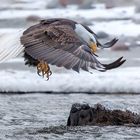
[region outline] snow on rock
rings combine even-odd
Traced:
[[[139,87],[140,79],[140,67],[135,67],[131,68],[122,68],[102,73],[101,72],[93,71],[93,74],[88,73],[86,72],[82,72],[78,74],[74,72],[68,73],[55,73],[51,76],[49,82],[44,79],[38,76],[36,73],[28,71],[8,70],[5,71],[3,70],[0,71],[0,78],[1,76],[0,85],[0,91],[3,92],[19,92],[17,91],[24,92],[75,92],[84,92],[105,93],[140,93],[140,85]]]

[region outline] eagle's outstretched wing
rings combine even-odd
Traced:
[[[105,71],[109,69],[115,68],[121,65],[126,60],[120,61],[123,59],[121,58],[119,59],[113,63],[106,65],[108,64],[101,64],[96,58],[96,57],[90,50],[87,43],[82,40],[76,33],[70,25],[59,25],[52,24],[50,25],[39,23],[41,24],[35,25],[37,27],[32,27],[23,33],[23,35],[21,38],[21,42],[25,48],[25,52],[32,57],[37,60],[42,61],[42,60],[50,64],[58,66],[62,66],[68,69],[72,69],[78,72],[79,72],[80,68],[81,68],[86,71],[87,71],[90,66],[92,69],[96,69],[100,71]]]

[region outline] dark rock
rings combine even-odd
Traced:
[[[29,22],[36,22],[41,20],[41,17],[35,15],[31,15],[29,16],[25,19]]]
[[[107,9],[112,8],[113,8],[117,5],[116,4],[114,0],[109,1],[111,0],[107,1],[106,2],[106,7]]]
[[[49,9],[58,8],[62,8],[64,6],[59,2],[62,0],[53,0],[53,3],[52,0],[49,0],[49,2],[47,2],[46,8]]]
[[[110,36],[108,34],[102,31],[101,31],[97,33],[97,36],[102,39],[104,38],[108,38]]]
[[[113,47],[112,45],[111,50],[116,51],[125,51],[129,50],[129,45],[126,43],[123,42],[120,42],[116,43]]]
[[[80,5],[82,2],[82,0],[59,0],[59,2],[62,6],[66,7],[68,5],[72,5],[70,4],[75,5]]]
[[[79,8],[83,9],[87,9],[92,8],[92,6],[93,0],[59,0],[60,5],[63,5],[61,6],[66,7],[68,5],[78,5],[79,7]]]
[[[70,114],[67,121],[67,126],[76,126],[93,125],[118,125],[133,124],[137,125],[140,124],[140,115],[139,115],[127,110],[126,111],[116,110],[111,110],[107,109],[103,106],[101,104],[97,104],[93,107],[91,107],[87,104],[73,104],[71,108]]]

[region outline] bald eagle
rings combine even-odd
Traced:
[[[98,38],[96,34],[88,27],[82,24],[76,22],[72,20],[59,18],[52,18],[54,19],[50,19],[39,21],[41,22],[37,24],[30,27],[26,30],[25,30],[20,38],[20,43],[23,44],[19,47],[15,47],[8,49],[3,52],[0,53],[0,60],[2,60],[6,57],[9,56],[14,57],[20,54],[20,53],[24,53],[25,63],[26,65],[33,66],[37,67],[37,73],[42,76],[46,76],[49,80],[49,77],[52,73],[48,64],[56,65],[56,66],[60,67],[64,67],[67,69],[74,69],[72,70],[79,72],[81,68],[82,69],[89,72],[89,68],[98,70],[99,71],[104,71],[118,67],[126,61],[121,59],[124,57],[121,57],[112,63],[108,64],[103,64],[97,60],[97,56],[95,52],[96,52],[97,48],[108,48],[113,46],[118,40],[114,38],[110,41],[104,44],[101,44],[98,40]]]

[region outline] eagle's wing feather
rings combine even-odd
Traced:
[[[109,48],[113,46],[115,44],[117,44],[115,43],[119,40],[115,38],[108,42],[104,44],[100,43],[98,40],[98,35],[93,32],[88,26],[82,24],[85,28],[86,29],[92,34],[94,34],[92,35],[96,38],[97,44],[97,46],[101,48]]]
[[[88,71],[88,67],[92,67],[90,68],[95,69],[102,71],[106,71],[107,65],[104,65],[99,62],[94,55],[90,51],[89,47],[87,45],[84,41],[80,39],[71,26],[67,25],[47,26],[39,24],[41,25],[35,25],[39,28],[32,28],[35,30],[31,30],[31,28],[27,33],[26,30],[21,38],[21,42],[25,48],[25,52],[29,55],[33,57],[34,59],[46,61],[47,63],[52,64],[58,66],[62,66],[68,69],[72,69],[78,72],[79,72],[80,68],[84,70]]]

